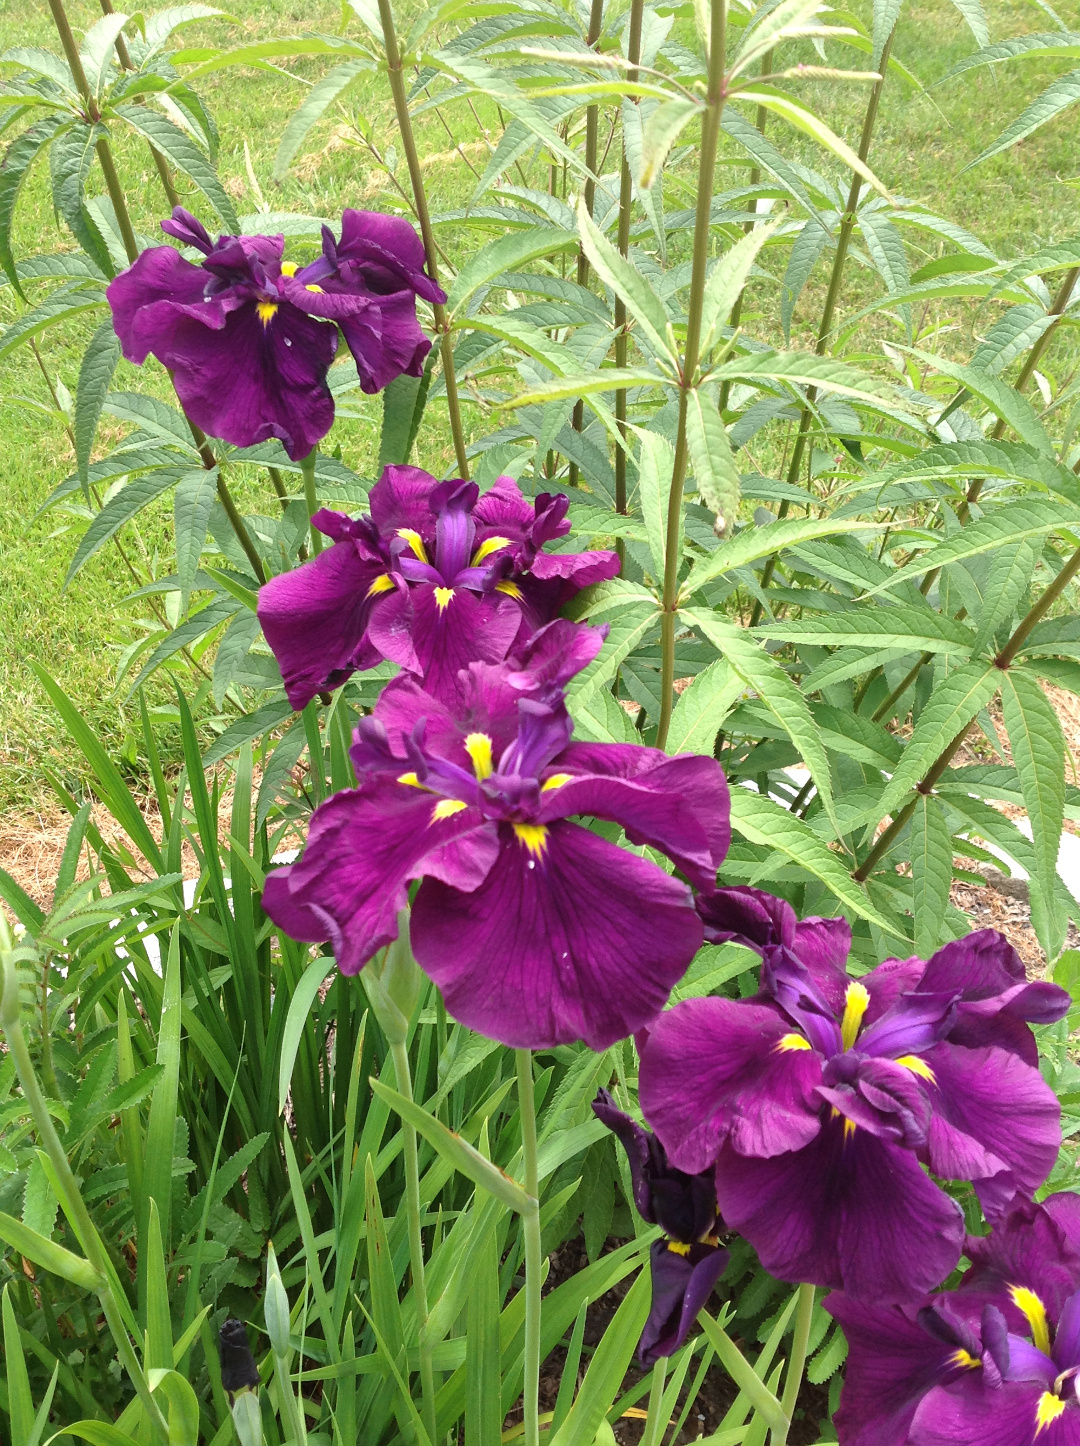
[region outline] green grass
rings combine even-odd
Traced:
[[[126,603],[133,584],[118,552],[110,547],[61,590],[78,531],[58,512],[33,520],[48,492],[73,468],[73,454],[62,424],[26,408],[19,397],[49,402],[47,383],[34,357],[24,349],[0,371],[0,420],[5,450],[0,518],[0,808],[29,806],[44,793],[39,761],[49,759],[64,772],[70,766],[62,734],[26,663],[34,657],[55,676],[113,748],[121,747],[131,722],[113,685],[122,648],[139,635],[146,602]],[[1027,62],[963,77],[952,88],[919,94],[894,78],[886,90],[871,164],[890,188],[966,226],[1002,255],[1018,254],[1075,231],[1075,115],[1070,111],[1020,147],[962,175],[961,170],[1062,67],[1053,63]],[[279,188],[269,178],[281,133],[310,81],[325,70],[323,62],[301,61],[286,67],[298,80],[253,72],[224,72],[201,83],[222,132],[220,171],[241,213],[258,209],[245,164],[245,137],[253,170],[270,207],[334,216],[345,205],[400,208],[400,197],[361,143],[347,111],[368,121],[379,149],[394,145],[395,128],[388,91],[377,76],[366,80],[311,135],[291,178]],[[964,22],[945,0],[906,6],[895,53],[928,87],[975,44]],[[212,22],[185,30],[186,43],[213,43],[337,28],[339,7],[241,1],[230,8],[239,23]],[[459,104],[444,119],[429,111],[418,124],[423,155],[441,157],[426,168],[435,210],[463,202],[475,184],[471,170],[451,149],[451,136],[467,148],[480,138],[473,113]],[[70,247],[53,218],[45,168],[39,168],[24,191],[16,234],[17,255]],[[119,160],[139,228],[151,235],[165,207],[145,149],[124,143]],[[811,83],[805,97],[839,134],[856,141],[866,88]],[[171,570],[171,512],[165,503],[125,536],[125,547],[157,575]],[[346,461],[363,474],[374,470],[379,418],[378,400],[354,402],[361,415],[334,428]],[[73,390],[88,328],[46,333],[40,359],[49,379]],[[23,6],[0,13],[0,43],[57,46],[44,9]],[[437,473],[450,471],[453,456],[442,410],[432,408],[421,431],[417,461]],[[1034,4],[994,3],[989,19],[993,39],[1048,26]],[[949,348],[966,355],[987,314],[951,312],[941,303],[934,319],[956,328]],[[805,291],[792,340],[805,345],[815,324],[822,288],[817,277]],[[156,364],[142,371],[122,364],[116,385],[168,391]],[[840,175],[830,157],[786,133],[780,145],[823,172]],[[847,311],[877,292],[855,263],[848,271]],[[457,227],[439,231],[451,261],[479,242]],[[69,9],[77,31],[90,25],[100,12],[89,0],[74,0]],[[466,419],[474,436],[496,429],[498,421],[472,405]],[[8,288],[0,293],[0,320],[8,320],[20,306]],[[1060,340],[1046,367],[1072,353]],[[863,60],[846,51],[839,63],[858,66]],[[775,312],[774,297],[761,296],[765,314]],[[240,491],[266,485],[246,479]]]

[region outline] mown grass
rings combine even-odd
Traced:
[[[4,442],[3,505],[0,511],[0,808],[35,805],[45,791],[39,767],[42,758],[67,769],[64,738],[27,665],[33,657],[56,677],[114,749],[121,747],[133,720],[114,689],[117,660],[147,615],[145,602],[126,603],[132,581],[116,548],[105,550],[62,590],[78,530],[56,512],[34,519],[37,508],[74,463],[64,426],[28,409],[19,397],[49,402],[48,383],[74,389],[81,352],[91,329],[73,326],[45,334],[38,360],[24,349],[0,371],[0,425]],[[1019,254],[1076,230],[1075,115],[1068,112],[1027,143],[969,172],[962,169],[1061,67],[1030,61],[919,93],[896,78],[887,87],[870,163],[891,188],[972,229],[1001,255]],[[279,187],[269,179],[282,128],[325,63],[303,60],[282,65],[289,75],[227,70],[200,83],[222,130],[220,171],[241,213],[259,209],[244,153],[269,208],[333,216],[345,205],[402,208],[401,195],[365,148],[354,122],[362,117],[381,153],[394,144],[396,130],[388,93],[379,77],[364,78],[310,136],[290,178]],[[498,118],[457,106],[422,117],[419,130],[435,210],[463,203],[476,181],[455,145],[480,169],[487,156],[478,122],[495,126]],[[974,43],[967,26],[946,0],[906,5],[895,54],[929,89]],[[184,31],[185,43],[218,43],[338,28],[339,6],[241,0],[230,8],[238,23],[210,22]],[[16,233],[17,255],[70,247],[52,214],[46,167],[39,167],[24,191]],[[145,149],[122,143],[119,159],[139,228],[151,235],[165,207]],[[377,452],[379,403],[353,395],[357,418],[338,423],[333,436],[351,466],[370,474]],[[805,97],[835,130],[855,142],[865,99],[865,87],[806,84]],[[171,515],[165,503],[125,536],[125,548],[159,575],[170,570]],[[17,7],[0,12],[0,43],[56,46],[45,8]],[[1036,6],[1016,0],[996,0],[989,15],[992,39],[1049,26]],[[442,411],[432,408],[421,431],[417,461],[438,473],[450,470],[452,453]],[[986,317],[940,305],[930,319],[956,330],[949,347],[964,355]],[[822,288],[815,277],[800,304],[793,341],[804,344],[813,331]],[[830,157],[787,132],[780,145],[825,173],[840,174]],[[141,371],[123,364],[116,385],[167,391],[156,365]],[[439,235],[451,260],[479,243],[478,233],[448,225]],[[879,283],[860,273],[857,260],[848,273],[847,307],[874,294]],[[100,14],[93,0],[72,0],[69,12],[78,31]],[[477,405],[467,407],[467,423],[476,436],[499,425]],[[777,314],[776,297],[762,287],[751,310],[761,312],[763,328]],[[8,288],[0,293],[0,319],[7,321],[20,306]],[[1072,347],[1059,341],[1043,370],[1071,358]],[[858,67],[863,58],[846,51],[837,62]],[[248,478],[240,490],[264,485]]]

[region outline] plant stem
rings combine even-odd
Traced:
[[[726,0],[710,0],[711,17],[707,91],[701,131],[697,194],[686,334],[680,380],[678,421],[674,460],[668,500],[661,623],[661,710],[655,746],[664,749],[672,714],[680,524],[688,454],[687,431],[688,393],[693,387],[699,360],[702,306],[706,282],[713,187],[721,115],[725,99],[726,40]]]
[[[525,1250],[525,1322],[523,1399],[524,1421],[524,1446],[539,1446],[539,1390],[542,1268],[538,1191],[537,1136],[531,1050],[518,1048],[515,1052],[517,1073],[525,1190],[530,1199],[530,1208],[522,1213]]]
[[[864,882],[880,859],[885,855],[908,821],[918,802],[918,795],[929,795],[965,739],[973,723],[973,718],[962,729],[938,758],[924,777],[913,789],[916,796],[905,805],[877,840],[866,859],[853,873],[852,877],[859,882]],[[1004,647],[994,660],[997,667],[1003,671],[1007,670],[1033,629],[1080,570],[1080,548],[1078,548],[1040,598],[1017,627]]]
[[[833,318],[840,293],[848,250],[857,215],[857,209],[863,181],[858,172],[853,172],[846,204],[837,235],[837,245],[825,301],[818,328],[815,349],[816,355],[824,355],[828,352],[833,326]],[[895,24],[885,43],[879,64],[880,78],[873,86],[867,103],[858,152],[859,159],[865,164],[869,155],[881,97],[887,73],[888,61],[896,31]],[[785,480],[791,485],[796,485],[800,474],[817,394],[817,387],[809,386],[801,413],[798,430]],[[767,562],[762,575],[762,591],[767,590],[775,570],[776,558],[774,554]],[[759,599],[755,604],[750,626],[757,626],[764,607]],[[786,517],[790,506],[788,499],[782,499],[778,509],[778,520]]]
[[[0,1003],[0,1025],[40,1139],[62,1189],[62,1204],[83,1247],[87,1261],[102,1279],[97,1294],[121,1362],[132,1382],[154,1434],[163,1444],[169,1441],[168,1429],[150,1389],[127,1332],[112,1287],[112,1268],[81,1194],[81,1190],[53,1124],[33,1067],[22,1026],[18,976],[6,925],[0,915],[0,951],[2,955],[3,981]]]
[[[417,1139],[415,1128],[409,1123],[401,1121],[406,1181],[406,1198],[409,1228],[411,1277],[416,1307],[420,1363],[423,1416],[426,1431],[433,1446],[437,1437],[434,1376],[431,1345],[427,1338],[428,1305],[422,1232]],[[390,1042],[398,1090],[410,1100],[414,1099],[407,1046],[404,1041]]]
[[[167,162],[162,154],[151,143],[147,143],[171,208],[181,205],[181,199],[174,186]],[[135,69],[124,35],[120,32],[115,39],[114,46],[121,67],[129,72]],[[110,0],[99,0],[101,10],[106,16],[116,12]],[[145,104],[144,97],[138,96],[135,104]]]
[[[585,207],[591,218],[594,209],[596,185],[594,177],[597,167],[599,120],[599,107],[595,102],[586,107],[585,165],[587,173],[583,189]],[[602,28],[604,0],[591,0],[589,23],[585,40],[589,48],[596,48]],[[583,247],[579,247],[577,262],[577,284],[586,288],[589,276],[589,263]],[[580,433],[584,427],[584,401],[579,397],[574,406],[571,425],[573,430]],[[579,471],[577,463],[570,461],[568,480],[570,486],[577,486]]]
[[[663,1408],[663,1400],[667,1366],[667,1357],[660,1357],[654,1364],[647,1411],[647,1418],[643,1434],[640,1440],[640,1446],[660,1446],[665,1423]]]
[[[323,550],[323,535],[314,524],[312,520],[318,509],[315,475],[315,463],[317,455],[317,447],[313,447],[311,451],[301,462],[305,501],[309,523],[312,554],[316,556]]]
[[[615,416],[622,443],[615,450],[615,504],[617,513],[625,514],[627,509],[627,390],[619,388],[615,395]],[[624,138],[620,182],[620,201],[617,240],[618,249],[624,257],[628,256],[633,192],[633,181]],[[616,297],[614,317],[615,333],[615,366],[625,369],[628,353],[627,312],[622,297]],[[627,58],[633,66],[640,58],[642,23],[644,0],[632,0],[629,23]],[[631,69],[627,71],[628,83],[637,81],[638,70]],[[621,538],[618,543],[620,558],[624,556],[625,544]]]
[[[797,1308],[793,1332],[792,1350],[781,1401],[781,1408],[786,1419],[783,1429],[772,1431],[771,1446],[785,1446],[802,1384],[807,1353],[807,1348],[815,1300],[815,1285],[804,1283],[799,1286]]]
[[[415,141],[404,78],[403,64],[394,23],[391,0],[377,0],[387,60],[388,75],[402,144],[407,162],[415,207],[425,251],[429,276],[439,285],[437,249],[432,228],[420,160]],[[436,330],[439,334],[443,373],[451,429],[459,474],[464,480],[469,477],[465,438],[461,417],[450,329],[444,304],[432,303]]]

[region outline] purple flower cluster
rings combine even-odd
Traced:
[[[663,1234],[652,1246],[653,1305],[639,1349],[643,1366],[678,1350],[728,1262],[720,1234],[740,1231],[775,1277],[831,1287],[827,1307],[846,1330],[852,1354],[837,1425],[844,1446],[1080,1446],[1080,1195],[1056,1195],[1034,1204],[1061,1147],[1059,1102],[1040,1074],[1032,1026],[1060,1019],[1070,1003],[1063,989],[1029,980],[1004,937],[982,930],[921,959],[890,959],[858,978],[849,974],[850,929],[844,918],[798,920],[790,904],[752,888],[719,888],[717,876],[730,842],[728,784],[714,759],[638,746],[575,741],[564,690],[601,650],[607,633],[558,616],[577,591],[618,573],[615,553],[550,551],[570,531],[566,496],[527,498],[504,476],[489,489],[392,465],[373,488],[364,516],[321,510],[312,520],[333,545],[263,587],[257,613],[295,709],[384,659],[401,668],[353,734],[355,783],[315,809],[302,858],[268,875],[262,904],[274,923],[296,939],[331,944],[340,971],[352,976],[395,938],[407,910],[413,954],[460,1022],[514,1048],[550,1048],[580,1041],[599,1051],[635,1033],[640,1050],[639,1101],[651,1133],[600,1092],[593,1109],[626,1149],[637,1210]],[[283,236],[219,238],[178,207],[163,229],[203,255],[195,266],[169,246],[149,248],[108,290],[125,357],[140,364],[151,352],[169,368],[192,422],[239,447],[278,437],[293,459],[305,458],[334,420],[327,375],[341,332],[368,392],[404,373],[417,376],[431,344],[416,323],[416,299],[445,300],[424,269],[423,247],[406,221],[346,210],[339,240],[324,228],[322,256],[303,269],[283,260]],[[666,1002],[702,943],[738,942],[762,958],[757,995]],[[948,1182],[971,1182],[993,1232],[973,1240]],[[932,1294],[965,1254],[971,1263],[957,1290]]]
[[[326,377],[337,350],[339,328],[353,356],[364,392],[375,393],[401,374],[418,376],[431,345],[416,320],[415,297],[442,303],[447,297],[425,273],[423,247],[412,226],[401,218],[346,209],[340,241],[324,226],[320,259],[302,268],[283,260],[284,236],[221,236],[216,243],[195,217],[179,206],[161,229],[204,255],[197,266],[169,246],[149,247],[108,286],[107,294],[124,357],[141,365],[151,353],[171,371],[177,394],[190,420],[209,434],[244,448],[277,437],[293,460],[304,458],[333,425],[334,407]]]

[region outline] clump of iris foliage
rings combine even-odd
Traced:
[[[82,33],[52,0],[57,45],[3,54],[0,264],[23,309],[0,337],[0,357],[52,328],[93,329],[68,417],[76,468],[48,499],[82,527],[67,581],[147,507],[172,499],[175,556],[128,563],[158,623],[120,659],[118,686],[139,708],[144,789],[109,754],[52,677],[37,677],[86,763],[79,796],[48,775],[73,821],[49,908],[0,871],[3,1428],[14,1446],[42,1446],[61,1432],[99,1446],[267,1443],[569,1446],[702,1439],[724,1446],[840,1441],[845,1446],[1067,1446],[1080,1440],[1080,1197],[1072,1148],[1080,1091],[1068,1048],[1078,957],[1062,947],[1077,906],[1055,870],[1062,822],[1080,809],[1046,682],[1078,692],[1079,391],[1055,361],[1075,314],[1080,240],[1007,259],[872,171],[872,137],[883,86],[917,83],[890,57],[901,5],[875,2],[869,26],[816,0],[445,4],[396,16],[389,0],[352,0],[340,34],[227,41],[229,20],[204,4],[102,18]],[[397,210],[238,216],[214,166],[220,140],[199,79],[299,54],[329,65],[282,131],[279,177],[358,78],[381,77],[395,104]],[[1011,945],[950,905],[951,881],[993,857],[1029,875],[1032,922],[1053,976],[1030,980]],[[427,194],[414,117],[491,119],[489,150],[467,208],[441,213]],[[11,236],[21,186],[32,166],[48,167],[61,239],[50,254],[16,256]],[[379,476],[353,471],[332,430],[356,390],[382,398]],[[1062,29],[992,45],[979,0],[963,0],[974,51],[958,70],[1024,55],[1074,55],[1078,39]],[[856,150],[799,99],[807,76],[867,97]],[[1019,141],[1076,97],[1071,75],[1053,83],[984,155]],[[967,354],[926,320],[939,299],[970,303],[980,342]],[[422,428],[453,445],[454,475],[436,478],[409,462]],[[813,348],[790,347],[791,321],[811,279],[824,287]],[[176,689],[171,709],[148,706],[142,685],[159,670]],[[1010,761],[961,747],[996,735],[999,713]],[[197,20],[222,43],[183,48],[179,30]],[[110,451],[98,443],[106,417],[129,429]],[[135,153],[154,187],[129,181]],[[1026,832],[994,804],[1024,809]]]

